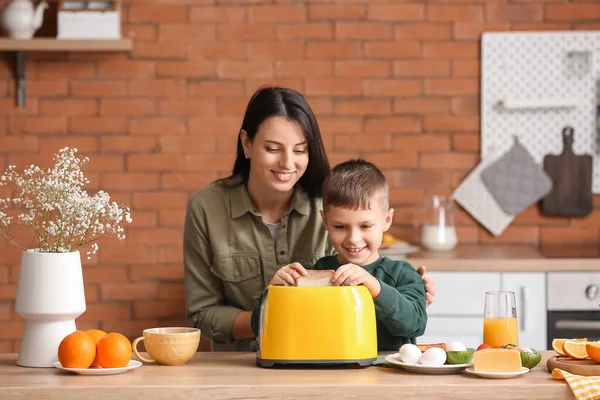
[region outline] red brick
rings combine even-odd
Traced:
[[[316,41],[307,43],[306,54],[307,58],[312,59],[317,59],[321,60],[326,59],[352,59],[360,57],[361,51],[361,43],[357,41]]]
[[[452,100],[452,108],[453,114],[460,115],[479,115],[480,111],[480,98],[477,96],[471,96],[467,97],[454,97]]]
[[[204,80],[200,81],[193,81],[188,84],[188,95],[192,97],[219,97],[230,96],[232,97],[244,95],[244,86],[242,82],[233,80],[229,81],[225,80]]]
[[[51,100],[42,99],[39,103],[40,115],[50,115],[54,117],[58,116],[91,115],[98,115],[98,102],[95,100],[63,100],[55,99]]]
[[[167,227],[183,227],[184,223],[186,211],[187,210],[182,209],[178,210],[160,210],[159,213],[159,218],[158,216],[160,226]],[[201,186],[196,186],[196,190],[197,189],[213,181],[209,179],[205,179],[206,183]]]
[[[13,341],[11,340],[0,340],[0,353],[12,353],[13,351]]]
[[[387,169],[412,168],[418,168],[418,154],[415,152],[400,152],[396,151],[394,152],[370,152],[365,155],[365,158],[375,163],[380,168],[384,170]]]
[[[473,21],[482,21],[484,14],[482,5],[467,5],[445,4],[428,4],[428,19],[431,21],[448,21],[456,23],[456,22]]]
[[[103,300],[127,300],[150,299],[155,299],[157,295],[158,283],[144,282],[142,283],[108,283],[101,285],[101,296]]]
[[[422,23],[399,24],[394,26],[394,36],[396,40],[450,40],[452,37],[452,27],[451,23],[435,23],[426,22]]]
[[[362,99],[358,100],[350,99],[339,99],[334,104],[334,113],[338,115],[388,115],[391,111],[391,101],[388,99]]]
[[[144,172],[153,171],[163,171],[176,170],[180,168],[182,163],[180,156],[173,154],[130,154],[128,157],[128,171],[140,171]]]
[[[280,42],[252,43],[248,43],[246,46],[246,58],[249,60],[271,60],[275,61],[282,60],[296,60],[304,58],[305,44],[299,41],[278,41]]]
[[[155,75],[155,63],[150,61],[114,61],[110,62],[98,62],[98,76],[104,78],[133,78],[137,79],[144,78],[153,78]]]
[[[71,93],[73,96],[92,97],[99,97],[122,96],[126,94],[127,89],[125,81],[110,81],[104,80],[100,81],[88,80],[84,81],[80,80],[78,81],[72,81],[70,85],[71,89]]]
[[[69,132],[79,134],[100,134],[123,133],[127,132],[127,121],[125,118],[107,117],[86,117],[72,116],[70,119],[70,123]]]
[[[69,79],[80,78],[90,78],[96,76],[95,71],[96,69],[94,63],[90,62],[55,62],[43,63],[41,62],[36,65],[37,75],[38,79],[46,79],[65,78]],[[36,76],[29,74],[26,72],[26,76]]]
[[[170,116],[188,116],[192,115],[197,116],[204,116],[202,115],[211,116],[216,114],[216,103],[214,98],[196,98],[192,100],[165,100],[160,102],[159,106],[161,115]]]
[[[224,43],[220,42],[218,43],[197,43],[189,45],[188,58],[190,60],[194,60],[196,59],[222,61],[227,60],[245,60],[245,45],[243,43]]]
[[[182,300],[177,300],[175,301],[138,301],[134,302],[133,309],[134,315],[136,319],[151,318],[157,318],[179,316],[184,319],[185,315],[185,302]]]
[[[568,226],[554,227],[545,227],[543,226],[539,228],[540,230],[540,241],[542,245],[553,245],[551,244],[560,245],[580,245],[587,244],[594,245],[598,242],[599,236],[597,227],[572,227]]]
[[[425,194],[423,189],[413,189],[415,188],[408,189],[400,188],[402,189],[395,188],[397,189],[391,189],[389,194],[390,196],[390,203],[392,206],[399,205],[418,205],[422,204]],[[376,159],[372,160],[377,163]]]
[[[131,267],[130,273],[132,281],[161,281],[182,280],[184,276],[182,266],[177,264],[173,265],[160,265],[162,266],[147,265],[135,266]],[[184,291],[182,287],[182,294]]]
[[[275,68],[275,75],[279,77],[312,77],[333,76],[333,61],[277,61]]]
[[[0,285],[0,300],[14,300],[16,297],[17,287],[16,283],[15,285]]]
[[[216,150],[216,139],[214,135],[191,136],[187,135],[183,136],[175,136],[165,135],[160,138],[160,148],[163,153],[176,153],[180,154],[201,153],[214,153]]]
[[[402,79],[383,79],[379,80],[368,80],[364,82],[364,91],[367,96],[372,96],[376,97],[383,96],[387,97],[390,96],[403,97],[419,95],[422,93],[421,84],[420,80]]]
[[[124,171],[124,160],[122,156],[102,155],[95,155],[89,159],[90,161],[88,166],[88,170],[92,172],[109,172]]]
[[[160,177],[158,173],[120,173],[118,174],[104,174],[101,179],[102,188],[106,190],[147,190],[152,189],[157,190],[160,186]]]
[[[388,132],[384,134],[373,134],[369,135],[357,134],[335,134],[334,147],[335,151],[383,151],[391,149],[391,136]]]
[[[2,321],[11,319],[12,313],[12,307],[8,304],[0,304],[0,320],[2,320]]]
[[[110,303],[87,304],[86,311],[79,317],[77,321],[87,321],[110,320],[131,320],[131,314],[129,303],[119,302],[120,303],[112,302]],[[107,249],[103,248],[101,251]]]
[[[335,133],[358,133],[362,132],[362,122],[360,118],[346,117],[322,117],[318,119],[321,132],[324,135]]]
[[[480,62],[477,60],[452,60],[452,75],[458,77],[479,78],[480,74]]]
[[[461,151],[478,152],[480,149],[480,135],[476,134],[456,134],[452,136],[452,149],[456,151]]]
[[[126,282],[128,279],[127,269],[124,267],[90,267],[83,270],[84,281],[88,284],[95,284],[107,282]],[[106,299],[103,295],[103,300],[107,300]]]
[[[333,39],[333,25],[329,23],[308,23],[304,24],[290,24],[280,25],[276,27],[276,35],[279,40],[311,39]]]
[[[30,98],[28,99],[24,108],[17,107],[16,101],[17,100],[13,98],[0,99],[0,115],[30,115],[38,113],[38,100],[35,98]]]
[[[455,169],[472,169],[477,164],[478,160],[477,155],[468,153],[442,153],[433,152],[429,153],[425,153],[421,154],[420,165],[423,168]]]
[[[136,230],[134,234],[130,236],[131,243],[142,244],[149,244],[162,245],[166,244],[183,246],[183,236],[180,229],[154,228],[152,229],[146,229]]]
[[[387,61],[359,60],[344,60],[342,61],[336,61],[334,65],[334,72],[336,76],[343,77],[389,77],[391,74],[391,63]]]
[[[419,21],[424,19],[425,15],[425,4],[396,4],[392,5],[384,4],[369,4],[367,12],[367,16],[368,20],[379,21]]]
[[[81,152],[85,154],[94,153],[98,151],[98,139],[94,137],[79,137],[68,135],[69,136],[49,137],[43,137],[39,139],[39,146],[43,153],[49,151],[53,153],[64,147],[76,148]],[[91,157],[95,159],[95,156]]]
[[[136,59],[180,59],[185,57],[186,53],[186,49],[185,45],[181,43],[165,42],[139,42],[135,41],[132,53]]]
[[[123,320],[106,319],[102,321],[102,328],[107,332],[118,332],[124,335],[132,342],[138,337],[142,336],[144,328],[145,329],[164,326],[155,319],[147,319],[131,321]],[[142,343],[138,344],[138,351],[145,350]]]
[[[309,105],[315,114],[319,116],[327,116],[333,114],[333,98],[329,97],[328,98],[322,97],[307,97],[306,99]]]
[[[513,222],[514,225],[529,225],[546,226],[550,225],[561,226],[569,226],[569,219],[563,218],[555,218],[544,216],[536,203],[523,211],[516,216]]]
[[[251,96],[253,94],[259,89],[266,86],[275,86],[289,88],[297,91],[304,94],[304,87],[302,79],[298,78],[269,78],[267,79],[247,79],[245,82],[245,91],[247,96]]]
[[[208,118],[210,117],[189,118],[189,129],[190,135],[201,135],[203,136],[208,134],[223,135],[229,132],[235,132],[236,136],[238,134],[242,122],[241,117],[216,117]]]
[[[235,6],[225,6],[220,5],[214,6],[191,7],[189,12],[190,22],[195,24],[196,23],[235,23],[244,22],[246,19],[247,11],[243,8]]]
[[[224,61],[217,64],[217,76],[225,78],[269,78],[273,77],[274,67],[272,62],[266,61]]]
[[[477,95],[479,92],[479,81],[475,79],[452,78],[446,79],[441,78],[439,79],[426,79],[424,87],[425,93],[429,95]]]
[[[443,113],[441,114],[450,113],[451,105],[450,99],[444,98],[437,98],[427,96],[429,97],[403,98],[398,98],[394,99],[393,110],[394,113],[407,114],[436,114]]]
[[[137,24],[123,24],[121,29],[122,31],[122,36],[126,38],[130,38],[135,40],[135,42],[146,41],[156,41],[158,33],[157,26],[154,24]]]
[[[171,80],[167,79],[162,79],[158,80],[128,80],[128,92],[130,96],[137,97],[146,97],[161,98],[180,99],[186,97],[186,81],[183,79],[175,79]]]
[[[41,117],[37,116],[33,117],[8,117],[8,132],[11,134],[23,135],[28,134],[65,134],[67,131],[67,117]]]
[[[235,42],[239,41],[243,42],[248,41],[267,41],[275,39],[275,25],[261,23],[259,24],[218,24],[216,33],[218,41],[230,41]]]
[[[183,160],[183,165],[182,169],[185,171],[196,171],[200,172],[209,171],[225,171],[229,172],[233,163],[234,154],[232,152],[231,155],[205,155],[195,154],[187,155]]]
[[[425,116],[424,123],[424,128],[430,132],[443,132],[454,131],[461,132],[478,131],[480,126],[479,116],[457,116],[451,115],[447,116],[439,115],[432,115],[430,116]]]
[[[365,57],[370,58],[401,59],[413,59],[421,57],[421,44],[417,41],[367,41],[364,45],[364,53]]]
[[[180,192],[168,192],[164,191],[160,192],[133,193],[133,208],[138,209],[148,209],[150,210],[159,209],[185,208],[187,204],[187,194]]]
[[[307,78],[305,81],[305,91],[306,95],[319,96],[352,96],[361,95],[363,92],[363,83],[361,79],[355,78]]]
[[[45,96],[63,96],[68,94],[68,81],[64,79],[44,80],[27,79],[26,84],[26,90],[28,99]],[[11,83],[8,87],[8,93],[10,96],[14,96],[16,92],[16,86]]]
[[[367,14],[367,9],[365,5],[359,4],[348,4],[310,4],[308,10],[308,16],[309,20],[328,20],[332,21],[349,20],[358,20],[365,19]]]
[[[243,98],[217,98],[217,116],[227,116],[238,117],[244,114],[247,104],[247,100]]]
[[[448,76],[450,73],[450,65],[449,61],[426,60],[422,61],[400,61],[394,62],[394,76],[424,76],[428,77],[435,76]]]
[[[502,23],[476,22],[472,23],[467,22],[463,23],[458,23],[454,24],[454,39],[479,40],[482,34],[482,33],[490,31],[498,32],[511,30],[511,25],[508,23]]]
[[[157,225],[157,213],[153,211],[139,211],[135,210],[132,215],[133,221],[128,227],[133,229],[138,228],[155,228]]]
[[[25,322],[21,320],[21,321],[2,322],[2,329],[0,329],[0,340],[13,339],[18,339],[22,337]]]
[[[393,39],[393,33],[392,26],[393,25],[379,22],[336,22],[335,27],[335,36],[337,40],[364,40],[387,39]]]
[[[159,283],[158,294],[158,298],[160,299],[181,300],[185,301],[185,292],[183,279],[173,282],[163,282]],[[183,271],[183,266],[179,268]]]
[[[307,13],[307,6],[298,4],[290,5],[282,5],[276,4],[274,5],[256,5],[248,7],[248,19],[251,23],[294,22],[302,22],[306,21]]]
[[[162,173],[161,186],[163,189],[174,190],[190,190],[194,191],[199,189],[216,180],[217,178],[216,173],[207,172],[201,174],[193,173],[174,172],[176,173]],[[161,226],[170,226],[167,222],[167,216],[165,216],[170,214],[163,215],[163,213],[170,213],[172,210],[160,210]],[[230,165],[233,166],[233,161]]]
[[[129,22],[141,23],[148,22],[158,22],[162,23],[167,22],[187,22],[188,18],[188,8],[184,5],[160,4],[134,4],[129,6]]]
[[[184,120],[172,118],[146,118],[142,119],[130,119],[129,133],[133,135],[181,135],[187,133],[187,128]]]
[[[394,116],[390,117],[367,117],[364,122],[364,131],[367,133],[418,133],[421,129],[420,119],[418,118],[406,116]]]
[[[449,137],[436,134],[422,134],[420,135],[408,135],[396,136],[393,141],[393,147],[395,150],[404,151],[412,150],[421,152],[450,150],[450,141]]]
[[[487,21],[492,22],[531,22],[542,21],[544,18],[544,9],[542,4],[487,4],[485,12]]]
[[[113,241],[110,246],[101,247],[98,253],[100,259],[100,263],[105,264],[115,264],[120,265],[125,264],[140,265],[155,263],[159,252],[157,246],[138,245],[128,244],[124,244],[124,240],[116,243]]]
[[[572,23],[576,21],[588,21],[600,18],[600,8],[596,2],[592,2],[587,4],[549,4],[545,6],[545,17],[546,21],[568,21]]]
[[[157,110],[157,106],[156,102],[152,100],[132,99],[121,100],[111,99],[102,99],[100,103],[100,114],[104,116],[133,116],[154,115]]]
[[[423,46],[423,56],[427,59],[475,59],[479,57],[479,43],[475,41],[471,42],[426,42]]]
[[[157,63],[157,76],[160,78],[189,78],[212,77],[215,75],[217,66],[215,61],[207,61],[197,60],[195,61],[166,61]]]

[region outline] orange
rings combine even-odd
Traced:
[[[99,339],[96,345],[97,349],[97,357],[96,359],[100,366],[104,368],[119,368],[127,366],[132,356],[132,349],[131,344],[127,337],[119,333],[108,333],[108,334]]]
[[[600,342],[587,342],[586,345],[586,350],[589,357],[593,360],[597,362],[600,362]]]
[[[63,338],[58,349],[58,358],[63,367],[72,368],[88,368],[92,363],[96,355],[96,345],[94,339],[82,331],[76,331]]]
[[[562,350],[566,356],[576,359],[584,359],[588,357],[586,346],[587,342],[579,342],[568,340],[564,342]]]
[[[554,338],[552,342],[552,347],[559,355],[564,356],[563,347],[565,341],[583,342],[587,342],[587,338],[575,338],[571,339],[561,338]]]
[[[93,339],[95,343],[101,338],[107,334],[107,333],[101,330],[97,329],[90,329],[92,330],[87,330],[85,333]],[[97,360],[97,354],[96,357],[93,362],[92,361],[91,367],[100,367],[100,365]]]

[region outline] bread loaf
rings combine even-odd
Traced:
[[[308,275],[296,278],[296,286],[302,287],[311,286],[332,286],[331,279],[334,273],[334,270],[308,270]]]

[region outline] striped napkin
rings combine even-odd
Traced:
[[[552,369],[552,377],[556,379],[562,379],[566,380],[573,392],[577,400],[587,400],[600,399],[600,376],[584,376],[573,374],[557,368]]]

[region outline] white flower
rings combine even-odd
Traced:
[[[22,175],[17,172],[15,166],[9,166],[0,178],[0,186],[8,186],[16,195],[12,198],[0,199],[0,232],[10,241],[23,249],[27,248],[12,235],[12,228],[19,225],[32,231],[38,250],[44,252],[68,252],[89,244],[88,257],[99,249],[96,241],[106,236],[116,235],[119,240],[124,240],[123,228],[120,224],[124,218],[128,224],[132,221],[129,207],[110,202],[110,196],[102,190],[91,197],[83,187],[89,182],[82,172],[90,159],[76,155],[77,149],[64,148],[54,155],[55,166],[44,170],[34,165],[25,168]],[[13,217],[9,213],[15,213],[15,207],[21,211]]]

